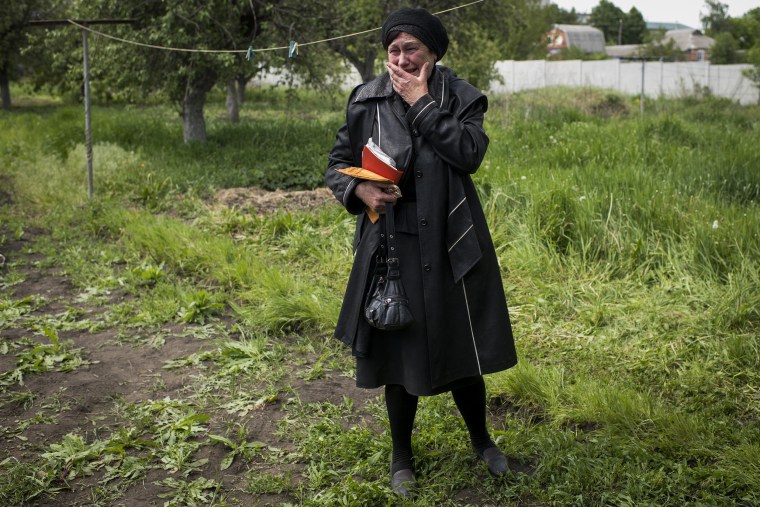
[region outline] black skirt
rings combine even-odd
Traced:
[[[416,232],[416,202],[400,202],[396,207],[396,244],[399,252],[401,279],[406,292],[410,297],[410,307],[415,320],[412,325],[402,330],[394,331],[383,331],[370,327],[362,316],[360,320],[358,333],[365,336],[359,341],[363,349],[360,354],[356,354],[356,382],[358,387],[371,389],[390,384],[402,385],[411,395],[426,396],[438,394],[472,383],[472,377],[457,379],[445,385],[433,387],[431,377],[430,353],[425,318],[425,306],[423,297],[422,266],[418,236]],[[385,253],[382,245],[378,251],[379,256]],[[369,273],[374,274],[374,261]],[[384,231],[385,227],[383,222],[379,230]],[[384,214],[381,220],[385,220]]]

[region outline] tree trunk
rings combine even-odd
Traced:
[[[238,102],[239,98],[235,79],[230,79],[227,84],[226,104],[229,120],[233,123],[239,122],[239,104]]]
[[[246,88],[249,78],[245,75],[239,74],[236,79],[237,83],[238,100],[238,104],[241,105],[245,102]]]
[[[183,110],[182,114],[183,122],[183,138],[185,143],[196,142],[196,141],[205,142],[207,139],[203,109],[205,101],[205,95],[200,97],[196,96],[190,96],[186,95],[183,104]]]
[[[376,77],[374,66],[377,54],[377,49],[370,49],[363,55],[351,51],[342,44],[338,42],[331,43],[331,48],[340,54],[350,62],[359,73],[363,82],[368,82]]]
[[[200,77],[188,81],[186,87],[182,103],[182,110],[181,115],[183,119],[183,138],[185,143],[196,142],[196,141],[203,142],[207,141],[204,113],[205,97],[214,85],[217,76],[211,72],[205,72]]]
[[[361,76],[363,82],[368,82],[375,78],[375,70],[374,66],[376,57],[376,51],[373,50],[367,53],[362,63],[358,62],[354,64]]]
[[[7,111],[11,111],[11,98],[9,85],[8,68],[5,64],[0,70],[0,94],[2,97],[2,108]]]

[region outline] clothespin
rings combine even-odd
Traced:
[[[249,62],[250,61],[253,59],[253,55],[254,49],[252,45],[250,45],[247,51],[246,58]]]
[[[295,41],[290,41],[289,45],[288,56],[289,58],[293,58],[298,55],[298,43]]]

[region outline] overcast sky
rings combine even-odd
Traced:
[[[699,0],[640,0],[636,1],[624,0],[611,0],[614,5],[627,13],[634,5],[642,14],[645,21],[660,22],[677,22],[695,28],[701,29],[700,12],[706,13],[708,9],[703,1]],[[728,5],[728,14],[732,17],[740,17],[749,10],[760,6],[759,0],[721,0],[721,3]],[[573,8],[580,13],[588,13],[598,4],[600,0],[552,0],[556,4],[566,10]]]

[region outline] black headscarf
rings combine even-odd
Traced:
[[[431,50],[436,56],[439,61],[447,51],[449,40],[447,32],[440,19],[423,8],[402,8],[388,15],[382,27],[381,35],[383,46],[386,50],[398,32],[405,32],[417,38]]]

